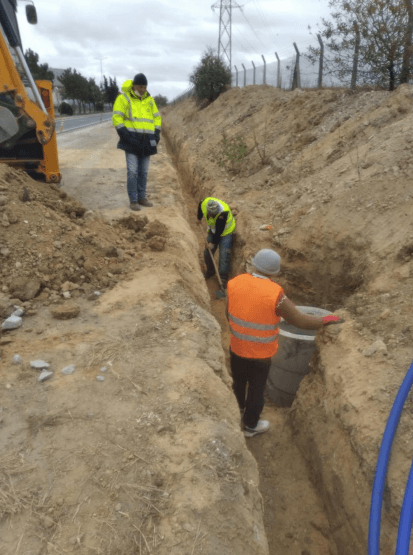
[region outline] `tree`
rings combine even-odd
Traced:
[[[103,95],[105,102],[110,103],[113,110],[113,104],[119,94],[119,88],[116,81],[116,76],[113,80],[110,76],[109,79],[109,83],[104,75],[103,91]]]
[[[96,83],[94,78],[89,78],[88,81],[88,100],[89,104],[92,104],[94,108],[94,111],[96,111],[96,107],[97,103],[101,103],[102,101],[102,95],[101,91]]]
[[[79,109],[79,113],[81,113],[82,104],[84,108],[84,103],[89,102],[89,84],[86,78],[76,71],[70,68],[65,70],[59,79],[64,89],[63,92],[63,98],[72,100],[78,102]]]
[[[333,9],[330,20],[322,19],[323,28],[320,34],[326,39],[324,61],[324,68],[328,73],[337,77],[344,81],[348,81],[352,71],[354,53],[356,45],[357,27],[360,34],[358,79],[364,83],[385,86],[392,90],[398,82],[404,82],[406,70],[410,75],[411,43],[412,25],[408,26],[409,17],[408,7],[411,0],[329,0],[329,7]],[[319,48],[310,47],[307,56],[314,64],[317,60],[320,52]],[[405,71],[402,76],[402,67]]]
[[[231,84],[231,72],[229,67],[215,54],[215,50],[209,46],[202,56],[200,63],[194,68],[193,73],[189,76],[190,82],[194,85],[195,91],[195,97],[199,100],[207,100],[211,103],[218,98],[220,94],[229,88]]]
[[[154,98],[155,101],[158,108],[168,105],[168,101],[167,97],[160,95],[156,95]]]
[[[41,64],[39,66],[39,55],[30,49],[28,49],[24,55],[25,58],[30,71],[34,79],[41,79],[53,81],[55,77],[54,73],[50,70],[47,63]]]

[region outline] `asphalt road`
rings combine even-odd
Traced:
[[[104,122],[110,121],[112,117],[112,113],[105,113],[101,114],[85,115],[73,116],[69,116],[56,119],[56,131],[58,135],[70,131],[87,127],[98,124]]]

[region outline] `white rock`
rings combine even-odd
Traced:
[[[105,379],[103,376],[98,376],[96,377],[97,381],[103,382]]]
[[[24,312],[24,309],[20,308],[17,308],[12,314],[11,316],[18,317],[19,317],[23,316]]]
[[[65,291],[64,293],[63,291],[63,297],[67,299],[71,298],[71,293],[69,291]]]
[[[51,367],[49,366],[51,365],[42,360],[34,360],[36,361],[31,361],[30,364],[31,367],[37,369],[43,369]]]
[[[103,367],[99,370],[102,372],[106,372],[107,371],[107,367]]]
[[[45,370],[39,375],[38,380],[40,382],[42,382],[50,378],[53,374],[53,373],[54,372]]]
[[[22,364],[23,361],[22,360],[21,356],[17,354],[18,355],[14,355],[12,360],[13,364]]]
[[[75,370],[75,365],[72,364],[67,367],[63,368],[61,372],[66,375],[71,375]]]
[[[376,340],[370,347],[364,351],[363,350],[363,355],[367,357],[371,356],[377,352],[382,353],[386,355],[388,354],[387,346],[385,344],[382,340]]]
[[[18,329],[22,324],[22,318],[15,316],[11,316],[5,320],[2,324],[2,328],[3,330],[7,330]]]

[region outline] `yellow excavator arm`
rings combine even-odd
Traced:
[[[61,178],[58,161],[57,144],[55,128],[55,118],[52,93],[53,89],[51,81],[41,80],[34,81],[22,52],[21,42],[16,15],[16,0],[0,0],[0,163],[22,168],[34,177],[41,177],[50,182],[60,182]],[[37,18],[34,6],[27,6],[26,11],[29,22],[35,23]],[[33,100],[29,97],[23,78],[32,92]]]

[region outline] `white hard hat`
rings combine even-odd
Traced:
[[[280,271],[280,267],[281,259],[277,252],[270,249],[262,249],[256,253],[252,261],[252,265],[259,271],[265,274],[270,275],[277,275]]]

